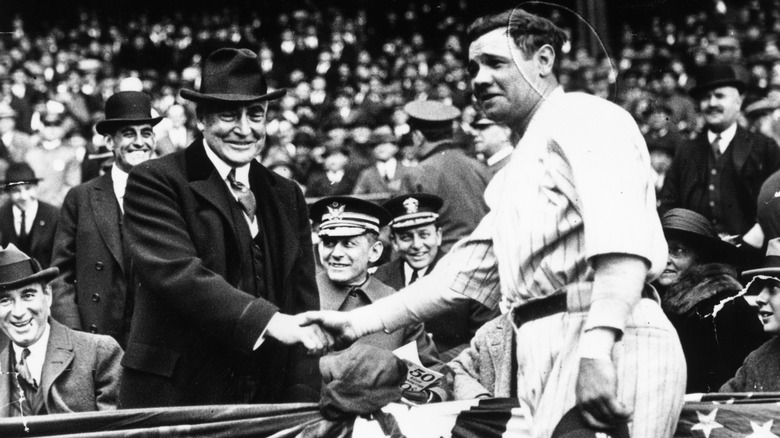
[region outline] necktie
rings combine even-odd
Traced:
[[[25,397],[30,404],[32,404],[36,393],[38,389],[38,384],[32,377],[27,365],[26,361],[30,354],[30,349],[24,348],[21,355],[21,359],[17,365],[16,369],[19,378],[18,381],[24,392]]]
[[[719,133],[715,138],[711,144],[716,163],[720,159],[721,155],[721,142],[722,138],[721,137]]]
[[[256,200],[253,193],[251,191],[247,186],[237,180],[235,176],[235,169],[231,169],[228,175],[228,181],[236,196],[245,214],[251,219],[255,218],[256,206]]]
[[[26,242],[27,238],[26,221],[26,214],[24,210],[22,210],[21,213],[21,221],[20,226],[19,233],[18,237],[21,242]]]
[[[413,270],[409,283],[410,284],[414,283],[418,278],[418,270],[414,269],[416,270]]]

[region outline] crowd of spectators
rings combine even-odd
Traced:
[[[91,157],[99,157],[103,139],[93,131],[94,122],[101,119],[105,99],[118,89],[138,89],[152,95],[155,110],[167,118],[157,129],[158,138],[171,137],[161,154],[186,146],[196,131],[193,107],[177,95],[180,88],[198,84],[200,60],[218,46],[248,47],[259,55],[270,86],[288,88],[288,95],[268,108],[268,147],[263,157],[267,164],[293,177],[305,187],[332,149],[347,150],[346,168],[356,172],[373,162],[370,145],[373,131],[392,132],[399,143],[402,163],[414,166],[414,158],[403,150],[411,141],[402,105],[411,100],[436,99],[462,109],[460,142],[473,154],[474,123],[477,113],[471,98],[465,64],[467,54],[462,40],[469,0],[454,1],[396,2],[380,9],[356,2],[357,7],[316,7],[308,3],[302,8],[224,9],[216,12],[181,10],[169,13],[120,12],[83,8],[70,19],[41,26],[30,13],[13,17],[10,31],[0,36],[0,103],[10,105],[11,111],[0,111],[0,118],[15,120],[0,124],[0,135],[5,136],[10,126],[31,137],[21,146],[0,148],[0,159],[27,159],[44,180],[53,179],[51,193],[41,197],[57,205],[70,187],[97,174],[99,167]],[[639,22],[626,22],[613,27],[612,45],[603,53],[589,53],[588,46],[577,39],[578,18],[564,9],[549,8],[551,19],[576,38],[565,47],[559,75],[566,90],[581,90],[615,100],[636,118],[651,144],[661,136],[663,146],[673,141],[665,136],[671,131],[675,142],[691,136],[700,125],[693,102],[687,95],[695,68],[715,60],[743,62],[752,74],[746,104],[762,98],[780,84],[780,53],[775,36],[780,32],[780,1],[732,1],[706,3],[698,12],[671,16],[657,15]]]

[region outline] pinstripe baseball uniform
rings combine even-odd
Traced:
[[[591,297],[593,270],[588,260],[597,255],[616,253],[636,255],[650,262],[650,276],[655,276],[665,265],[667,249],[655,208],[655,195],[650,179],[649,157],[643,138],[629,114],[605,100],[581,93],[565,93],[559,87],[544,101],[531,120],[508,165],[494,177],[485,194],[490,211],[470,237],[459,242],[433,272],[382,304],[379,313],[386,328],[392,330],[414,320],[423,320],[464,296],[507,310],[563,289],[567,291],[568,311],[528,322],[517,328],[518,396],[531,405],[534,415],[534,437],[548,437],[563,414],[575,404],[575,388],[579,367],[578,349],[581,332],[594,327],[612,327],[624,333],[612,351],[618,370],[618,399],[634,409],[631,437],[671,437],[681,410],[685,386],[685,363],[677,335],[655,300],[639,298],[638,292],[612,293],[600,291]]]

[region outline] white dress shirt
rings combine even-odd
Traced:
[[[124,212],[123,207],[123,200],[125,193],[127,182],[128,177],[128,173],[118,168],[116,164],[113,164],[111,170],[111,175],[113,186],[113,190],[119,205],[121,211]]]
[[[47,321],[43,334],[39,340],[27,348],[30,350],[30,354],[27,359],[27,366],[31,376],[39,386],[41,383],[42,369],[45,362],[46,353],[50,331],[50,325]],[[21,360],[24,347],[19,346],[12,342],[12,345],[17,363]]]
[[[707,133],[708,139],[710,144],[712,144],[716,137],[720,136],[719,148],[722,155],[726,150],[735,136],[737,128],[737,124],[735,123],[728,128],[719,134],[713,132],[708,130]]]
[[[25,211],[25,231],[28,236],[30,232],[34,223],[38,208],[38,200],[28,203],[29,207]],[[17,235],[19,235],[21,231],[22,220],[22,210],[15,205],[12,208],[14,220],[14,225]]]
[[[206,153],[209,159],[215,167],[220,176],[235,199],[238,200],[238,198],[227,179],[228,175],[233,168],[226,163],[214,153],[208,145],[205,139],[203,139]],[[243,184],[247,187],[250,187],[248,175],[250,166],[250,164],[248,163],[235,169],[235,176],[237,181]],[[249,226],[252,236],[256,236],[259,230],[259,226],[256,217],[250,219],[245,213],[243,216]]]

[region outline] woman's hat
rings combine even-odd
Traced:
[[[36,282],[42,282],[47,283],[56,277],[59,272],[58,268],[54,267],[42,269],[38,262],[21,251],[14,244],[10,244],[4,249],[0,249],[0,290],[5,290],[17,288],[24,285]]]
[[[25,162],[19,162],[10,164],[6,171],[6,179],[0,182],[0,187],[7,190],[13,186],[38,183],[41,179],[36,176],[32,168]]]
[[[258,56],[249,49],[222,48],[211,53],[205,60],[203,65],[201,83],[199,91],[183,89],[179,92],[182,98],[199,103],[205,102],[222,103],[238,102],[243,103],[252,103],[277,99],[285,94],[287,90],[281,89],[268,93],[266,81],[263,74]]]
[[[763,275],[776,277],[780,276],[780,238],[770,239],[767,245],[767,252],[761,267],[756,269],[753,269],[742,272],[742,277],[749,278],[758,275]]]
[[[122,91],[114,94],[106,100],[105,111],[105,119],[97,123],[95,127],[98,133],[104,135],[112,134],[118,127],[128,125],[144,124],[148,123],[154,126],[162,120],[162,117],[153,117],[152,113],[150,97],[144,93],[135,91]]]
[[[661,221],[664,233],[667,238],[674,237],[690,243],[708,255],[714,256],[716,262],[739,263],[743,257],[740,249],[736,246],[720,239],[708,219],[702,215],[691,210],[676,208],[668,211],[663,217]]]

